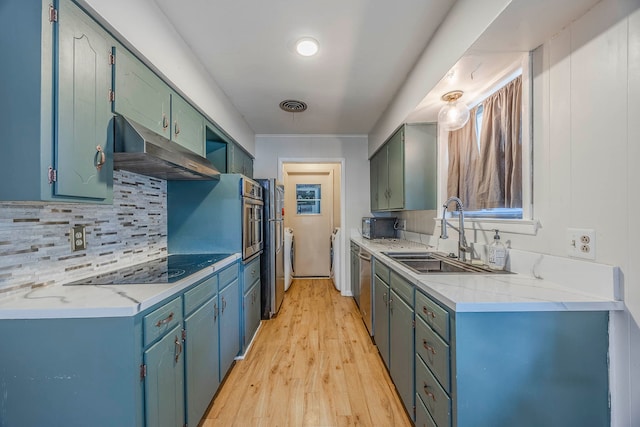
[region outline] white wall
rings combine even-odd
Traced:
[[[110,27],[126,39],[125,45],[129,44],[153,65],[157,72],[162,74],[170,81],[205,114],[230,135],[250,153],[254,155],[255,147],[254,132],[232,104],[225,94],[175,30],[157,5],[151,0],[111,0],[107,1],[97,0],[80,0],[81,3],[98,14],[97,18],[105,25]]]
[[[417,106],[422,100],[450,69],[465,53],[502,11],[507,7],[511,0],[458,0],[453,6],[445,20],[436,32],[399,91],[369,134],[369,154],[372,155]]]
[[[533,217],[543,225],[535,236],[503,233],[503,238],[512,248],[567,257],[567,228],[587,228],[596,230],[596,262],[621,267],[626,311],[613,314],[610,331],[611,355],[612,426],[640,426],[640,262],[640,229],[636,216],[640,208],[640,167],[640,35],[640,0],[604,0],[533,52]],[[479,233],[475,236],[480,243],[489,243],[492,233]]]
[[[369,166],[367,154],[367,136],[297,135],[256,135],[256,158],[254,164],[254,177],[280,177],[282,172],[278,170],[279,159],[328,159],[332,160],[344,158],[345,162],[344,180],[346,207],[346,215],[344,229],[359,228],[362,216],[369,215]]]
[[[640,138],[640,13],[636,10],[628,17],[629,10],[640,7],[639,1],[605,0],[537,50],[534,57],[534,217],[542,222],[542,228],[535,237],[510,236],[513,247],[567,257],[567,227],[596,229],[596,262],[620,266],[623,273],[627,311],[613,316],[612,326],[611,381],[613,395],[612,426],[640,425],[640,328],[640,268],[637,261],[640,256],[640,231],[634,218],[640,207],[640,174],[637,166]]]
[[[352,228],[360,228],[362,217],[369,215],[369,177],[368,148],[367,137],[359,135],[354,136],[310,135],[256,135],[256,158],[254,164],[254,176],[259,178],[270,177],[282,177],[282,171],[278,170],[280,159],[303,161],[309,159],[315,162],[323,160],[335,161],[344,158],[344,180],[343,184],[345,207],[345,218],[343,218],[341,254],[348,254],[349,233]],[[349,276],[347,256],[344,256],[342,265],[346,267],[343,271],[342,283],[346,285]],[[348,286],[342,286],[343,291]]]

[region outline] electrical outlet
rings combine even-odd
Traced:
[[[71,228],[70,233],[71,247],[72,251],[86,250],[86,240],[85,225],[78,225]]]
[[[596,258],[595,247],[596,240],[595,239],[595,230],[591,229],[573,229],[571,228],[567,230],[568,251],[568,255],[572,257],[588,259],[594,260]]]

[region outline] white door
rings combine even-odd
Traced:
[[[296,277],[328,277],[330,273],[330,239],[333,226],[333,170],[324,172],[299,172],[287,171],[285,178],[285,225],[293,229],[295,237],[295,254],[293,270]]]

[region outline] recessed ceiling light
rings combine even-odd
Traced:
[[[312,56],[316,54],[319,50],[319,46],[318,41],[310,37],[305,37],[300,39],[296,43],[296,50],[300,55],[305,56]]]

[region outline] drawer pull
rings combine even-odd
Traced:
[[[435,348],[429,345],[426,339],[423,339],[423,346],[426,350],[430,351],[434,356],[436,353]]]
[[[427,383],[424,383],[423,389],[424,389],[425,394],[431,398],[435,403],[436,399],[436,398],[434,394],[428,390],[430,388]]]
[[[182,352],[182,344],[177,335],[175,338],[175,349],[176,347],[175,362],[177,363]]]
[[[155,326],[157,327],[161,327],[163,325],[168,323],[172,321],[174,317],[174,312],[171,312],[165,319],[159,320],[157,322]]]
[[[432,311],[428,310],[426,306],[423,306],[422,309],[423,313],[435,319],[436,317],[435,313]]]

